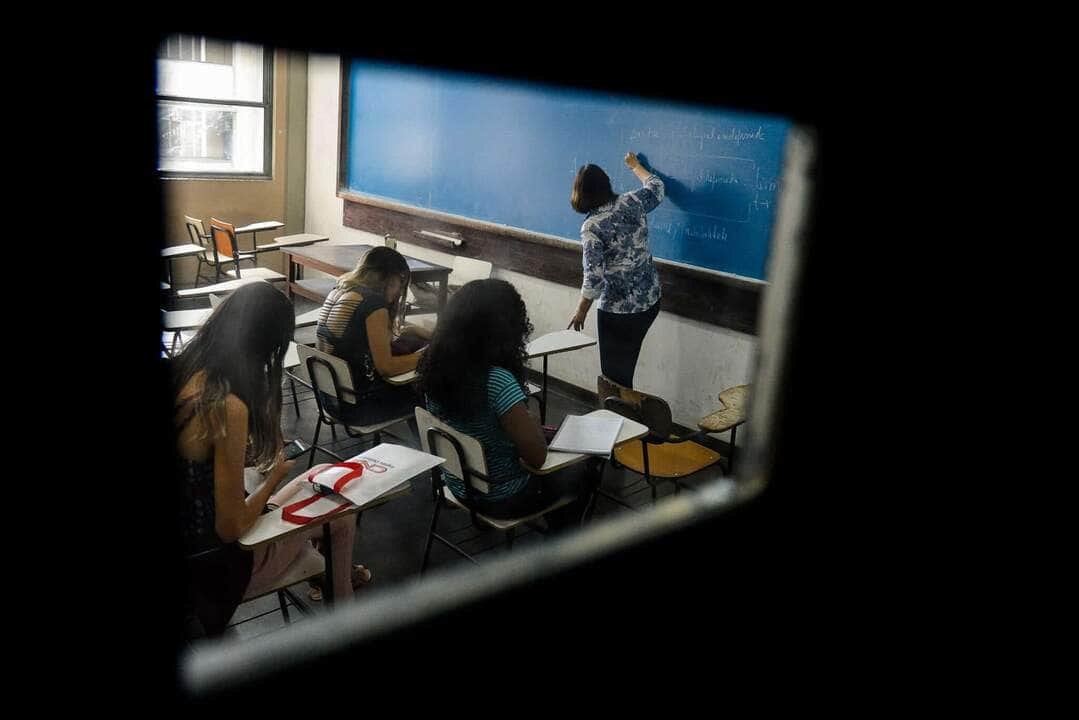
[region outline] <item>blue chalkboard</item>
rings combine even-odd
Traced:
[[[780,118],[437,71],[394,66],[355,60],[350,66],[347,141],[347,190],[425,208],[579,241],[580,216],[568,204],[577,167],[590,162],[605,168],[617,193],[641,187],[623,161],[626,151],[634,151],[666,181],[667,199],[650,216],[650,238],[653,256],[751,278],[764,279],[785,141],[790,123]]]

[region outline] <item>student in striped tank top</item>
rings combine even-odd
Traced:
[[[473,504],[477,511],[496,518],[518,517],[539,511],[559,497],[573,496],[574,502],[544,516],[549,526],[555,530],[580,524],[589,498],[599,479],[599,462],[590,460],[544,476],[530,474],[520,462],[539,468],[546,460],[547,448],[542,426],[527,410],[524,386],[526,367],[525,343],[532,330],[523,300],[513,286],[504,280],[490,279],[470,282],[457,291],[441,315],[432,340],[419,365],[420,385],[426,396],[428,409],[456,430],[474,436],[484,447],[491,487],[489,494]],[[459,498],[466,497],[461,479],[443,471],[443,476],[451,491]]]

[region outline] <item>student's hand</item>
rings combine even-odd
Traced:
[[[625,162],[630,169],[635,169],[641,166],[636,153],[628,152],[625,157]]]
[[[309,485],[306,474],[302,474],[291,480],[269,498],[268,502],[279,507],[286,503],[305,485]],[[311,473],[322,467],[327,465],[322,463],[311,468]]]
[[[274,463],[269,470],[267,474],[267,480],[273,483],[275,488],[282,478],[286,477],[290,470],[295,465],[296,459],[289,460],[284,457],[283,449],[279,449]]]
[[[573,329],[579,332],[582,331],[585,320],[587,315],[587,311],[583,312],[579,310],[574,313],[567,328],[568,329]]]

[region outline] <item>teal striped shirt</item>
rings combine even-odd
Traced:
[[[531,475],[521,467],[516,446],[503,430],[499,421],[500,417],[516,404],[527,399],[524,390],[513,374],[501,367],[492,367],[488,373],[486,387],[487,403],[483,411],[470,418],[464,418],[445,415],[436,401],[427,398],[428,410],[458,431],[475,437],[483,446],[488,467],[488,475],[492,486],[489,494],[483,497],[489,500],[500,500],[513,496],[524,488]],[[443,469],[443,477],[455,496],[462,498],[466,497],[462,480]]]

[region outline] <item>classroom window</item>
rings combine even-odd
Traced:
[[[159,153],[158,169],[166,176],[201,177],[266,177],[270,175],[272,131],[272,54],[269,48],[199,36],[177,34],[166,37],[159,47],[157,65]]]

